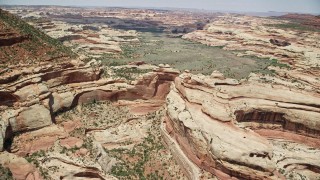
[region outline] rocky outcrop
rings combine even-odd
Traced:
[[[10,65],[21,65],[25,63],[30,64],[37,64],[37,62],[43,62],[49,60],[56,62],[60,61],[61,62],[66,61],[66,59],[70,59],[71,56],[76,57],[74,53],[69,49],[64,47],[62,51],[62,44],[58,41],[51,38],[42,32],[26,23],[26,22],[4,10],[0,9],[0,45],[1,49],[0,54],[0,64],[7,68],[11,69]]]
[[[13,81],[0,87],[1,89],[0,97],[3,107],[1,118],[2,122],[1,137],[1,149],[6,140],[11,137],[14,133],[34,130],[48,126],[55,122],[54,117],[58,112],[67,110],[79,104],[100,101],[105,101],[147,99],[164,100],[169,91],[170,84],[180,72],[170,68],[158,68],[153,71],[142,76],[131,84],[127,84],[124,80],[111,78],[107,79],[100,79],[103,72],[102,68],[88,65],[84,66],[80,63],[73,62],[71,63],[54,65],[56,67],[48,66],[41,66],[32,70],[28,69],[24,69],[18,73],[24,74],[24,78],[22,78],[17,81]],[[162,106],[158,102],[153,105]],[[11,133],[7,134],[9,129]]]
[[[65,140],[68,135],[64,130],[63,128],[58,126],[55,124],[48,126],[40,129],[27,132],[24,133],[17,137],[16,136],[11,140],[13,141],[9,150],[9,151],[23,157],[34,153],[38,151],[46,151],[50,149],[54,144],[57,140]]]
[[[0,34],[0,47],[3,46],[11,46],[17,43],[19,43],[29,39],[29,36],[18,36],[10,37],[2,38]]]
[[[294,25],[302,25],[303,28],[310,28],[312,30],[319,30],[320,28],[320,16],[311,15],[311,14],[290,13],[289,14],[283,15],[279,17],[280,19],[289,20],[295,20],[293,21],[297,24]]]
[[[184,170],[185,174],[191,179],[201,179],[204,170],[220,178],[273,179],[283,178],[283,171],[287,172],[286,176],[291,174],[298,176],[297,171],[292,172],[291,168],[304,167],[298,172],[310,177],[317,177],[306,172],[313,172],[319,168],[318,152],[314,153],[308,146],[315,148],[320,147],[319,135],[320,129],[318,118],[320,113],[319,106],[320,98],[318,93],[311,91],[315,86],[310,83],[310,90],[302,89],[295,86],[293,82],[289,82],[273,77],[274,84],[269,84],[263,81],[257,76],[253,75],[247,80],[237,80],[226,78],[220,73],[216,71],[209,76],[191,74],[186,72],[177,77],[179,72],[169,67],[162,65],[150,72],[142,75],[134,81],[127,82],[123,79],[115,78],[101,78],[103,71],[94,64],[90,63],[85,66],[80,63],[74,63],[70,65],[60,65],[54,68],[46,66],[34,69],[32,74],[26,69],[21,72],[27,75],[18,80],[1,86],[4,101],[1,112],[1,149],[8,148],[17,154],[24,156],[40,150],[47,150],[56,146],[57,141],[60,146],[70,150],[79,149],[75,154],[81,155],[88,155],[88,150],[82,146],[86,143],[79,137],[69,137],[68,133],[76,130],[79,125],[65,123],[65,131],[55,125],[55,116],[82,103],[93,103],[99,101],[116,101],[118,106],[127,106],[131,112],[138,114],[146,114],[153,111],[162,105],[166,97],[167,114],[162,123],[162,136],[168,147]],[[150,128],[151,123],[141,124],[130,119],[130,127],[125,124],[117,126],[117,128],[97,129],[90,127],[86,132],[90,134],[99,142],[96,146],[100,153],[98,162],[104,172],[108,172],[116,161],[110,157],[100,148],[114,148],[127,141],[113,140],[118,139],[125,140],[130,129]],[[66,163],[63,157],[48,159],[48,163],[63,164],[85,174],[64,174],[64,178],[85,177],[104,177],[100,170],[87,174],[83,172],[90,172],[74,164]],[[287,148],[291,142],[298,143],[304,151],[298,151],[302,156],[310,158],[287,161],[281,161],[283,157],[292,157],[296,153]],[[133,142],[128,147],[140,142],[147,133],[141,130],[134,136],[130,135]],[[15,133],[28,131],[16,139],[12,139]],[[279,144],[277,139],[283,139],[288,145]],[[10,144],[11,140],[15,142],[11,148]],[[106,73],[113,70],[107,68]],[[111,134],[116,131],[120,134]],[[308,142],[303,141],[308,138]]]
[[[116,153],[126,144],[128,158],[140,164],[138,168],[125,166],[140,172],[138,176],[129,169],[127,177],[147,177],[162,174],[166,177],[171,177],[173,172],[175,177],[181,177],[181,171],[171,158],[171,154],[162,147],[158,134],[159,130],[150,132],[150,129],[158,128],[160,116],[162,116],[165,99],[170,89],[170,84],[179,73],[168,65],[158,66],[147,65],[142,62],[133,63],[127,66],[108,67],[102,66],[100,61],[93,60],[86,64],[77,59],[73,60],[56,56],[64,56],[63,52],[56,52],[54,48],[47,50],[45,45],[40,43],[34,46],[33,42],[47,40],[61,51],[68,53],[68,49],[59,43],[26,24],[21,22],[16,17],[17,23],[13,22],[14,25],[22,25],[22,29],[29,28],[35,33],[32,37],[21,44],[4,47],[3,56],[0,52],[0,61],[5,62],[5,68],[0,70],[0,161],[1,167],[9,168],[15,179],[116,179],[112,176],[120,176],[118,170],[124,171],[119,168],[127,160],[116,157],[111,151]],[[128,42],[137,42],[135,31],[117,31],[104,27],[93,33],[91,27],[75,32],[70,36],[64,33],[65,39],[84,45],[78,49],[88,49],[97,57],[111,51],[121,52],[119,41]],[[18,48],[24,48],[27,43],[26,53],[32,47],[33,56],[25,56]],[[43,28],[47,30],[62,27],[43,22]],[[0,9],[0,34],[8,24],[3,25],[2,21],[3,15]],[[127,77],[127,70],[132,71],[134,75],[126,79],[121,77]],[[14,54],[14,58],[24,57],[15,61],[8,52]],[[157,164],[156,168],[150,168],[149,164]],[[140,153],[145,154],[141,160]],[[150,152],[145,151],[147,145]],[[35,59],[31,57],[41,55]],[[166,171],[171,168],[171,172]]]
[[[50,175],[54,179],[62,179],[66,180],[79,179],[115,179],[115,178],[102,172],[100,167],[96,164],[86,164],[82,162],[80,158],[71,158],[65,155],[64,155],[52,153],[45,156],[47,157],[42,157],[41,166],[41,167],[45,168],[54,167],[60,167],[58,168],[63,170],[60,170]]]
[[[20,98],[15,95],[9,92],[0,92],[0,105],[5,105],[12,106],[15,101],[16,103],[19,99]]]
[[[221,45],[228,50],[245,50],[244,55],[255,55],[261,57],[275,58],[290,63],[292,70],[288,71],[289,66],[274,61],[270,62],[276,67],[269,67],[275,77],[252,74],[245,80],[231,79],[216,71],[209,76],[191,74],[187,71],[179,76],[179,72],[168,65],[150,66],[141,61],[122,66],[103,67],[99,61],[93,60],[86,64],[77,60],[67,60],[57,59],[45,50],[41,53],[50,56],[46,59],[23,63],[10,64],[0,72],[0,151],[9,151],[0,153],[0,164],[10,169],[16,179],[45,179],[49,176],[54,179],[115,179],[110,174],[121,177],[127,173],[129,178],[162,176],[166,179],[181,177],[180,170],[172,160],[172,154],[188,179],[209,179],[213,175],[220,179],[318,179],[320,172],[320,139],[320,118],[319,73],[317,67],[318,46],[314,40],[318,33],[304,33],[308,38],[302,37],[294,32],[286,32],[269,27],[266,23],[276,23],[271,19],[253,19],[253,17],[221,17],[215,22],[203,28],[203,24],[195,22],[200,27],[176,22],[169,22],[180,28],[196,28],[200,30],[186,34],[184,38],[214,46]],[[48,31],[52,36],[71,41],[70,45],[79,44],[78,50],[85,49],[84,54],[97,57],[112,52],[121,53],[119,42],[139,42],[134,31],[118,31],[105,27],[98,28],[73,25],[57,21],[53,23],[42,23],[42,28]],[[160,143],[159,125],[164,144],[166,148]],[[136,20],[128,20],[126,26],[130,26]],[[150,19],[164,18],[155,14]],[[148,25],[147,20],[136,24]],[[83,12],[84,17],[94,15]],[[178,17],[185,18],[180,13]],[[65,29],[63,34],[58,33]]]
[[[63,41],[67,41],[76,40],[82,39],[84,38],[80,35],[68,35],[66,36],[65,36],[58,38],[59,40],[63,42]]]
[[[59,93],[54,92],[53,94],[52,92],[51,100],[50,98],[48,103],[52,104],[51,105],[51,111],[54,113],[58,112],[60,110],[67,109],[71,108],[72,102],[73,104],[74,94],[72,92],[68,92],[57,94]]]
[[[9,122],[13,132],[18,132],[32,130],[44,127],[49,125],[52,124],[51,115],[49,110],[43,106],[41,105],[36,104],[34,105],[29,107],[18,114],[17,117],[13,117],[9,119]]]
[[[0,109],[0,151],[6,150],[17,155],[31,159],[37,166],[35,169],[31,166],[20,174],[13,168],[12,161],[8,165],[15,177],[28,177],[32,175],[33,179],[46,178],[46,173],[50,172],[50,177],[58,179],[96,178],[101,179],[113,179],[114,177],[108,175],[117,162],[115,158],[109,156],[105,149],[109,147],[116,148],[117,142],[121,148],[130,138],[134,143],[130,147],[142,142],[147,135],[147,128],[151,128],[152,121],[145,121],[146,125],[141,125],[140,121],[134,126],[131,121],[128,126],[125,122],[121,132],[121,125],[114,128],[107,126],[100,127],[101,134],[97,133],[97,121],[90,127],[86,127],[76,119],[71,122],[61,122],[60,114],[82,104],[93,104],[100,101],[118,101],[119,106],[128,105],[133,113],[144,116],[157,110],[164,104],[165,98],[169,92],[171,83],[180,72],[169,67],[159,67],[148,73],[142,75],[134,81],[130,82],[117,77],[103,79],[102,74],[113,70],[106,67],[105,70],[95,63],[90,62],[86,65],[80,62],[73,62],[52,65],[45,65],[30,69],[25,67],[20,71],[7,72],[11,74],[17,74],[20,78],[16,80],[12,79],[6,84],[1,85],[0,99],[3,99]],[[132,128],[138,129],[143,126],[146,130],[131,136]],[[105,136],[108,132],[113,134],[117,130],[120,136]],[[41,174],[33,175],[30,170],[36,170],[41,169]],[[95,137],[94,142],[88,142],[87,136]],[[114,138],[123,138],[125,141],[113,142]],[[54,167],[62,167],[59,171],[50,168]],[[105,123],[115,120],[108,118]],[[77,134],[78,131],[85,133],[81,135]],[[139,68],[135,65],[130,65],[134,68]],[[60,154],[67,154],[62,156]]]
[[[232,177],[250,179],[276,179],[283,178],[279,160],[276,154],[287,149],[283,150],[269,140],[270,136],[259,135],[259,130],[285,132],[289,134],[297,134],[316,141],[316,143],[310,144],[299,141],[297,142],[307,145],[320,145],[320,141],[316,140],[319,136],[320,125],[317,119],[320,115],[319,103],[320,97],[318,94],[297,89],[290,89],[283,85],[277,85],[263,84],[252,80],[239,82],[221,77],[216,71],[212,76],[194,75],[185,73],[176,78],[173,86],[167,98],[167,118],[165,118],[163,131],[165,135],[170,135],[172,141],[178,144],[180,148],[189,159],[200,168],[205,170],[214,174],[219,178],[223,179]],[[303,164],[310,164],[313,168],[304,167],[306,171],[312,171],[320,166],[314,167],[314,163],[304,158]],[[290,142],[296,138],[290,138],[290,135],[276,137],[274,136],[270,139],[283,139]],[[303,152],[298,151],[300,157],[303,153],[316,161],[316,156],[310,151]],[[175,150],[177,156],[184,156]],[[291,153],[285,153],[284,156],[291,156]],[[190,170],[187,170],[191,176]],[[313,178],[317,176],[310,175]],[[288,164],[283,167],[290,166]]]
[[[178,163],[182,168],[184,172],[189,179],[199,179],[201,175],[201,169],[195,164],[184,154],[179,145],[173,138],[171,138],[167,130],[166,131],[165,123],[162,123],[161,126],[162,139],[164,140],[164,143],[169,150],[174,154],[174,157]],[[165,119],[163,120],[166,122],[169,120]]]
[[[9,168],[15,180],[24,180],[28,179],[33,180],[41,180],[43,179],[37,169],[25,159],[21,157],[19,157],[13,154],[5,152],[7,153],[4,153],[0,154],[0,164],[1,164],[5,167]]]
[[[320,33],[312,30],[308,31],[306,27],[302,28],[300,24],[295,24],[289,21],[274,19],[276,18],[260,18],[249,16],[239,16],[225,15],[218,18],[213,22],[206,25],[204,30],[198,30],[184,35],[182,38],[211,46],[223,46],[223,50],[229,50],[242,51],[237,54],[239,56],[255,56],[261,58],[266,58],[275,59],[293,66],[293,68],[297,67],[305,69],[319,66],[319,47],[316,42]]]
[[[292,44],[286,41],[282,41],[275,39],[270,39],[270,43],[275,45],[278,46],[282,46],[283,47],[291,45]]]

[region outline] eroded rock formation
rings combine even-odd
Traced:
[[[120,79],[100,79],[102,72],[102,68],[95,68],[88,66],[79,67],[71,65],[61,71],[58,67],[47,69],[47,67],[39,67],[36,71],[40,73],[1,86],[1,96],[3,108],[1,118],[3,124],[1,132],[2,139],[6,139],[5,134],[7,128],[12,129],[13,133],[38,129],[53,124],[52,118],[57,112],[67,110],[81,103],[87,103],[95,101],[105,101],[145,99],[164,99],[169,90],[169,85],[180,72],[169,68],[160,68],[156,69],[152,72],[146,74],[136,81],[131,84],[126,83]],[[24,71],[19,71],[20,74],[25,73]],[[1,149],[4,147],[2,142]]]
[[[281,46],[283,47],[291,45],[292,44],[286,41],[280,41],[276,39],[270,39],[270,43],[274,45]]]
[[[81,61],[53,57],[48,60],[34,61],[24,64],[22,60],[7,65],[0,73],[0,152],[0,164],[11,171],[15,179],[116,179],[114,176],[136,179],[144,177],[157,177],[159,167],[163,167],[161,176],[165,179],[208,179],[214,176],[220,179],[318,179],[320,175],[320,119],[319,70],[315,67],[309,67],[317,64],[317,47],[312,40],[307,48],[299,45],[296,34],[291,32],[291,36],[283,39],[284,32],[256,28],[262,23],[246,22],[253,19],[247,17],[236,17],[208,25],[205,29],[188,34],[183,37],[210,45],[226,45],[226,49],[247,48],[248,52],[258,56],[281,57],[280,60],[293,62],[290,70],[278,67],[268,67],[274,71],[274,76],[251,74],[248,79],[238,80],[227,78],[216,70],[209,76],[191,74],[187,71],[183,74],[167,65],[152,66],[141,62],[133,62],[128,65],[111,67],[101,66],[99,61],[93,60],[85,64]],[[111,40],[90,31],[97,31],[109,34],[115,33],[114,38],[127,33],[132,37],[136,37],[135,33],[112,31],[107,28],[97,29],[93,26],[87,27],[70,27],[63,23],[52,27],[50,23],[43,23],[43,29],[68,28],[66,39],[92,44],[89,48],[99,55]],[[306,60],[306,64],[290,61],[295,58]],[[165,149],[160,142],[160,136],[167,147]],[[180,167],[186,176],[180,176]],[[154,19],[161,18],[158,14],[154,14]],[[174,156],[179,166],[171,160]],[[304,45],[310,41],[302,39]],[[254,29],[247,29],[251,24]],[[125,75],[128,79],[118,77]],[[137,74],[131,75],[130,70]],[[176,25],[180,22],[170,22]],[[276,34],[270,36],[264,33]],[[311,33],[313,38],[317,33]],[[305,52],[308,47],[311,51]],[[237,23],[237,28],[232,26]]]
[[[8,37],[4,37],[4,39],[0,33],[0,47],[3,46],[10,46],[15,44],[18,43],[22,42],[29,39],[29,37],[27,36],[15,36],[13,33],[11,37],[10,36]]]
[[[296,173],[309,174],[302,171],[311,172],[319,168],[319,151],[314,152],[310,150],[295,152],[302,156],[308,156],[308,159],[287,161],[285,166],[277,154],[284,151],[283,158],[290,158],[293,154],[286,148],[274,143],[279,139],[289,142],[297,142],[305,145],[304,149],[308,149],[308,145],[318,149],[320,145],[319,136],[320,125],[318,120],[320,116],[319,103],[319,94],[290,88],[280,84],[276,85],[261,83],[254,81],[238,81],[224,78],[215,73],[211,76],[195,75],[185,73],[176,78],[167,99],[167,116],[164,120],[163,129],[164,134],[170,135],[172,141],[177,144],[186,156],[199,167],[214,174],[219,178],[223,179],[232,177],[250,179],[282,179],[284,171],[290,171],[287,167],[305,163],[301,171],[292,171],[294,177]],[[194,170],[189,165],[184,169],[189,173],[189,177],[194,177]],[[310,142],[301,141],[301,137],[310,140]],[[312,174],[309,178],[314,178],[320,176]],[[179,158],[184,155],[175,152]]]
[[[307,31],[300,28],[299,24],[290,24],[290,21],[280,20],[268,18],[261,18],[246,16],[238,16],[236,17],[231,15],[229,16],[222,16],[215,20],[214,22],[207,24],[203,30],[194,31],[183,36],[182,38],[202,43],[211,46],[224,46],[223,49],[228,50],[238,50],[242,51],[237,56],[256,56],[262,58],[268,58],[277,59],[300,68],[307,69],[310,67],[314,67],[319,66],[319,46],[316,44],[319,39],[319,32],[315,31]],[[283,29],[280,27],[288,27],[292,26],[292,29]]]
[[[42,168],[48,168],[51,166],[61,165],[73,171],[51,174],[50,176],[63,179],[84,178],[93,178],[108,179],[113,178],[107,174],[117,161],[106,153],[104,149],[110,146],[113,142],[104,137],[104,133],[115,131],[121,129],[125,130],[118,132],[123,135],[115,136],[116,139],[126,138],[129,134],[132,140],[142,143],[143,139],[148,135],[147,130],[151,128],[151,121],[146,122],[142,121],[136,125],[130,123],[121,127],[112,128],[108,126],[99,128],[101,132],[94,132],[98,129],[88,127],[85,133],[90,134],[96,139],[93,147],[88,147],[88,142],[84,142],[84,137],[70,136],[70,133],[74,133],[77,129],[83,127],[82,123],[77,124],[63,123],[63,126],[56,124],[60,119],[56,117],[61,113],[72,109],[81,104],[87,104],[105,101],[110,101],[117,102],[118,106],[128,106],[131,112],[140,115],[144,115],[157,110],[164,104],[165,98],[169,92],[170,88],[170,84],[180,72],[169,67],[158,67],[146,74],[142,75],[134,81],[128,82],[124,79],[116,77],[103,78],[114,70],[108,68],[104,69],[91,62],[86,65],[77,61],[77,62],[57,64],[53,66],[44,65],[33,69],[24,69],[20,71],[13,71],[5,73],[3,77],[7,83],[1,85],[1,111],[0,147],[1,151],[6,150],[22,157],[29,156],[38,160],[42,158],[41,152],[49,152],[50,149],[55,148],[57,143],[63,148],[62,151],[71,151],[75,148],[80,150],[75,152],[75,156],[88,155],[92,156],[93,151],[96,156],[97,161],[90,165],[85,163],[80,164],[72,160],[68,157],[53,153],[46,154],[46,158],[41,165]],[[138,129],[145,126],[145,132],[132,137],[129,133],[133,127]],[[19,179],[20,175],[13,170],[13,176]],[[15,75],[19,76],[19,79],[10,79],[10,77]],[[135,68],[139,68],[139,66],[133,65],[129,65]],[[44,176],[43,171],[40,178]],[[147,123],[141,126],[140,123]],[[9,163],[9,168],[13,165]],[[133,101],[141,99],[136,102]]]

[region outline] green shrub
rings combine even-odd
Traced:
[[[280,63],[279,63],[277,59],[272,59],[270,65],[271,66],[273,66],[283,68],[290,69],[290,66],[288,64]]]
[[[13,180],[13,177],[11,171],[7,168],[3,167],[0,163],[0,180]]]
[[[143,74],[150,72],[152,70],[146,69],[146,70],[134,68],[120,68],[118,69],[114,69],[114,72],[118,78],[119,77],[124,78],[128,80],[134,80],[136,75]]]

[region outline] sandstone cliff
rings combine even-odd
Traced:
[[[286,177],[295,177],[301,174],[311,179],[319,177],[318,172],[320,163],[318,158],[320,151],[313,148],[318,149],[320,144],[319,137],[320,124],[318,119],[320,115],[319,104],[320,97],[318,93],[307,93],[302,90],[287,87],[283,85],[275,85],[258,82],[252,79],[240,83],[235,80],[223,78],[221,74],[214,72],[211,76],[195,75],[187,73],[181,74],[175,81],[167,98],[167,115],[164,119],[162,129],[165,135],[170,135],[172,142],[178,145],[185,155],[195,164],[199,167],[214,174],[221,179],[234,177],[248,179],[278,179]],[[191,166],[185,166],[185,170],[191,178],[195,176]],[[180,152],[176,152],[178,157],[182,156]],[[300,147],[296,149],[291,146]],[[309,157],[305,159],[300,157]]]

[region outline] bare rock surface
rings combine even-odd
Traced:
[[[5,152],[7,153],[1,153],[0,156],[0,165],[1,163],[4,167],[8,167],[10,170],[14,178],[18,180],[27,180],[25,179],[32,180],[41,180],[43,179],[40,174],[38,170],[31,164],[25,159],[21,157],[19,157],[13,154],[9,153]]]
[[[237,178],[264,179],[276,179],[297,176],[302,172],[294,170],[298,166],[303,169],[303,176],[313,179],[319,177],[313,170],[319,168],[319,162],[311,150],[294,149],[290,148],[295,143],[301,143],[301,147],[309,149],[318,148],[319,143],[316,139],[319,135],[320,126],[317,119],[320,115],[318,106],[319,94],[285,86],[280,84],[276,85],[261,84],[253,79],[239,83],[228,83],[216,84],[218,77],[220,82],[221,76],[214,75],[210,76],[195,75],[184,73],[177,78],[167,98],[167,117],[164,122],[164,134],[170,136],[188,158],[199,167],[214,174],[219,178],[229,178],[233,176]],[[283,162],[279,159],[286,158],[294,154],[300,157],[304,156],[309,158],[297,158],[302,161]],[[310,143],[299,140],[299,138],[310,139]],[[276,131],[283,132],[280,136],[275,136]],[[281,138],[282,146],[276,143]],[[181,152],[173,150],[180,157]],[[191,172],[189,165],[189,175],[196,175]],[[303,168],[301,164],[306,164]]]
[[[30,130],[41,128],[49,125],[52,124],[51,115],[50,116],[50,111],[43,106],[39,105],[36,104],[25,110],[19,113],[19,115],[15,118],[9,119],[13,132],[25,131]]]
[[[129,155],[137,147],[139,154],[143,151],[142,147],[149,141],[145,140],[150,137],[150,131],[153,127],[153,119],[157,116],[150,116],[162,108],[166,96],[169,92],[171,83],[180,72],[169,67],[160,67],[150,66],[150,72],[138,74],[135,81],[129,81],[112,75],[116,70],[102,67],[91,62],[86,65],[80,62],[73,61],[69,63],[56,64],[52,66],[44,65],[32,70],[27,68],[21,71],[17,70],[11,74],[17,73],[21,77],[17,80],[11,79],[5,84],[1,84],[1,99],[5,100],[2,105],[1,112],[1,148],[21,157],[25,157],[31,163],[26,171],[40,170],[40,174],[32,174],[35,178],[70,179],[82,179],[86,178],[97,179],[115,179],[119,170],[114,167],[121,167],[126,158],[130,157],[132,162],[139,163],[140,154]],[[156,135],[157,144],[150,144],[150,156],[155,157],[150,161],[144,159],[145,163],[157,163],[157,167],[146,170],[145,176],[155,173],[155,169],[161,169],[161,173],[165,173],[164,167],[172,167],[177,174],[173,176],[184,176],[179,167],[172,159],[170,150],[160,154],[155,153],[158,149],[162,150],[162,146],[159,142],[160,135]],[[123,149],[128,148],[126,154],[120,162],[117,152]],[[15,175],[15,168],[8,167],[16,177],[27,177],[32,179],[29,174]],[[99,109],[99,103],[113,101],[114,103],[106,105],[103,109]],[[168,166],[162,166],[160,162],[167,162]],[[167,178],[173,175],[164,174]],[[148,164],[140,168],[148,168]],[[127,177],[135,177],[134,173]],[[37,165],[32,170],[32,164]],[[120,67],[126,69],[133,67]],[[129,109],[125,112],[121,109]],[[77,110],[77,114],[72,113]]]
[[[252,55],[263,58],[269,58],[276,59],[282,62],[302,68],[307,69],[319,66],[319,55],[320,51],[317,42],[319,39],[319,32],[315,31],[307,31],[296,29],[281,29],[276,27],[283,25],[290,24],[290,22],[285,20],[279,20],[268,18],[262,18],[246,16],[238,16],[236,17],[231,15],[229,16],[221,16],[213,22],[206,25],[206,27],[202,30],[194,31],[183,36],[183,38],[212,46],[223,46],[223,49],[228,50],[237,50],[242,51],[237,55],[241,56]]]

